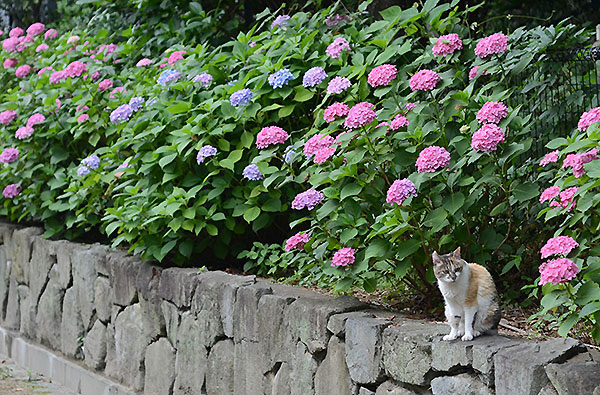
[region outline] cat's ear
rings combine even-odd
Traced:
[[[453,256],[457,258],[461,258],[460,253],[460,247],[457,247],[455,251],[453,252]]]
[[[440,260],[439,254],[435,251],[432,254],[432,260],[434,264],[438,263]]]

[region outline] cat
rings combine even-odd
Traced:
[[[482,334],[497,329],[501,317],[501,313],[497,291],[491,275],[484,267],[474,263],[468,263],[460,257],[460,247],[453,252],[442,256],[433,251],[432,258],[434,265],[434,273],[438,281],[438,285],[445,301],[445,314],[452,331],[442,339],[446,341],[454,340],[459,337],[464,341],[469,341]]]

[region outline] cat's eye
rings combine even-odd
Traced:
[[[456,274],[457,273],[461,272],[462,268],[460,267],[456,269],[455,270]]]

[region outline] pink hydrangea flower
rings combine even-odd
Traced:
[[[568,236],[560,236],[549,239],[540,251],[542,260],[543,259],[553,255],[568,255],[571,250],[579,246],[579,243],[572,238]]]
[[[47,44],[43,43],[36,47],[36,53],[42,52],[48,50],[49,48],[49,46]]]
[[[543,167],[550,163],[554,163],[557,162],[559,157],[560,151],[556,150],[545,155],[543,159],[541,160],[539,165]]]
[[[32,127],[24,126],[22,127],[21,127],[16,131],[15,136],[17,139],[21,139],[21,140],[29,137],[33,134],[34,130]]]
[[[59,70],[61,71],[56,71],[51,74],[49,78],[49,82],[52,84],[61,82],[62,81],[67,79],[67,76],[65,71],[63,70]]]
[[[7,186],[6,186],[3,191],[3,196],[10,199],[15,197],[20,194],[22,190],[21,186],[18,184],[11,184]]]
[[[405,107],[407,111],[409,111],[416,107],[418,105],[415,103],[410,102],[406,103]]]
[[[372,122],[376,117],[375,109],[375,105],[368,102],[360,102],[352,107],[349,111],[346,119],[344,124],[346,128],[351,129],[359,128],[364,126]]]
[[[496,33],[484,38],[478,42],[475,51],[476,56],[483,58],[493,54],[498,54],[506,51],[509,38],[508,36],[501,33]]]
[[[326,52],[327,55],[333,58],[340,58],[342,51],[350,51],[350,47],[349,43],[346,39],[342,37],[338,37],[327,47]]]
[[[7,52],[14,52],[17,50],[17,46],[20,44],[20,40],[17,38],[8,38],[3,41],[2,45],[3,49]]]
[[[80,115],[79,116],[77,119],[78,124],[80,124],[89,120],[89,115],[85,113]]]
[[[491,102],[486,102],[478,112],[476,117],[479,122],[483,124],[487,123],[491,123],[498,124],[502,119],[507,117],[508,113],[507,107],[501,102],[497,102],[489,101]]]
[[[38,76],[40,76],[46,71],[51,70],[49,71],[55,70],[50,66],[48,66],[43,68],[38,71]]]
[[[310,210],[314,209],[319,203],[323,200],[324,196],[322,192],[316,190],[311,188],[306,191],[299,194],[295,197],[293,201],[291,206],[293,209],[300,210],[306,208]]]
[[[484,152],[492,152],[496,150],[499,143],[503,142],[505,138],[504,132],[495,124],[485,124],[478,130],[474,133],[472,137],[472,141],[471,145],[474,150]]]
[[[426,148],[422,150],[418,157],[416,163],[418,173],[434,172],[445,167],[449,164],[450,158],[450,154],[445,148],[437,146],[432,146]]]
[[[457,34],[447,34],[439,37],[433,47],[432,52],[434,56],[445,56],[463,48],[462,40],[460,38]]]
[[[23,29],[19,27],[14,27],[16,28],[11,29],[9,33],[9,37],[13,38],[17,38],[23,35],[24,34],[24,30]]]
[[[74,61],[69,64],[65,69],[65,74],[67,77],[71,77],[73,78],[81,76],[83,73],[87,71],[87,67],[86,64],[80,61]]]
[[[117,94],[123,95],[126,91],[127,90],[123,87],[117,87],[113,89],[110,94],[110,98],[113,99],[115,98]]]
[[[348,89],[351,85],[351,83],[349,79],[345,77],[334,77],[328,84],[327,93],[330,94],[339,94],[343,92]]]
[[[546,188],[541,194],[539,199],[540,203],[542,203],[546,201],[551,200],[558,196],[560,192],[560,187],[556,186],[551,186],[553,187]]]
[[[314,157],[314,161],[316,164],[320,164],[324,162],[334,155],[335,152],[337,147],[338,146],[334,145],[332,146],[320,149],[316,152]]]
[[[560,258],[545,262],[539,267],[540,279],[539,286],[549,283],[558,284],[567,282],[575,278],[579,270],[573,261],[567,258]]]
[[[187,51],[182,51],[184,50],[180,51],[176,51],[171,54],[168,59],[168,64],[171,65],[172,65],[178,61],[183,59],[183,54],[187,53]]]
[[[410,89],[413,91],[421,90],[426,91],[434,89],[441,80],[440,76],[434,71],[425,69],[418,72],[412,76],[409,82]]]
[[[28,119],[27,124],[28,127],[32,127],[42,122],[46,119],[44,115],[40,113],[35,113]]]
[[[30,73],[31,69],[32,68],[28,65],[23,65],[17,68],[15,73],[18,78],[22,78],[26,76]]]
[[[385,121],[380,123],[376,126],[376,128],[383,127],[388,127],[389,129],[390,125],[388,122]]]
[[[27,32],[27,34],[31,36],[35,36],[40,34],[44,32],[45,28],[45,25],[41,23],[37,22],[39,23],[34,23],[28,27]]]
[[[80,37],[76,35],[72,36],[71,36],[67,39],[67,43],[73,45],[73,44],[77,44],[80,40]]]
[[[0,163],[11,163],[15,161],[19,158],[19,153],[18,149],[14,148],[6,148],[0,155]]]
[[[586,112],[583,113],[578,122],[578,129],[581,131],[585,131],[590,126],[595,123],[600,121],[600,107],[595,107]]]
[[[45,33],[44,38],[47,39],[54,39],[58,37],[58,32],[54,29],[50,29]]]
[[[86,105],[81,105],[81,104],[76,107],[76,112],[88,110],[90,108]]]
[[[340,102],[336,102],[328,107],[324,112],[324,120],[329,123],[334,122],[336,117],[342,117],[346,116],[349,112],[350,108],[345,104]]]
[[[393,79],[397,78],[397,70],[395,66],[390,64],[385,64],[380,66],[376,67],[369,73],[368,78],[368,82],[372,87],[385,86],[389,85]]]
[[[12,110],[7,110],[1,113],[0,114],[0,123],[6,126],[10,124],[17,116],[18,114],[16,111]]]
[[[334,139],[331,135],[326,135],[316,134],[309,139],[305,144],[303,150],[307,158],[312,156],[320,150],[331,147],[334,143]]]
[[[575,193],[578,191],[579,187],[572,187],[560,192],[559,198],[560,196],[560,201],[552,201],[550,204],[551,207],[566,209],[569,213],[574,206],[575,206],[576,202],[574,198]]]
[[[409,122],[407,118],[401,114],[397,114],[391,122],[390,127],[392,130],[396,130],[402,127],[410,125],[409,124]]]
[[[296,250],[294,249],[301,250],[305,247],[303,246],[310,241],[310,237],[307,233],[303,232],[299,232],[293,236],[288,239],[285,246],[285,250],[287,251]]]
[[[405,200],[411,197],[417,196],[417,192],[416,187],[413,182],[405,178],[403,179],[395,180],[388,190],[386,200],[389,203],[394,203],[398,205],[402,205]]]
[[[264,149],[271,145],[280,144],[284,143],[289,137],[288,133],[283,129],[277,126],[269,126],[261,129],[257,136],[256,145],[259,149]]]
[[[14,67],[19,63],[19,60],[14,58],[7,58],[3,63],[3,67],[6,69]]]
[[[150,65],[152,62],[152,60],[147,58],[142,58],[144,59],[139,60],[136,65],[138,67],[142,67]]]
[[[98,84],[98,90],[100,90],[104,91],[110,89],[113,85],[113,84],[112,80],[106,79],[105,79]]]
[[[584,153],[570,154],[564,159],[563,163],[562,168],[568,167],[572,167],[573,171],[573,175],[578,178],[585,174],[584,164],[588,163],[599,158],[597,154],[598,150],[599,149],[595,148],[591,150]]]
[[[343,248],[337,251],[336,251],[332,259],[331,267],[345,266],[353,264],[355,261],[355,255],[354,257],[355,250],[350,248]]]

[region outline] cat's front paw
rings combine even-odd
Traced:
[[[456,339],[457,337],[456,335],[451,333],[452,334],[445,335],[443,338],[444,341],[451,341]]]
[[[473,339],[473,334],[467,333],[461,337],[462,341],[469,341]]]
[[[473,330],[473,338],[479,337],[481,334],[481,332],[476,330]]]

